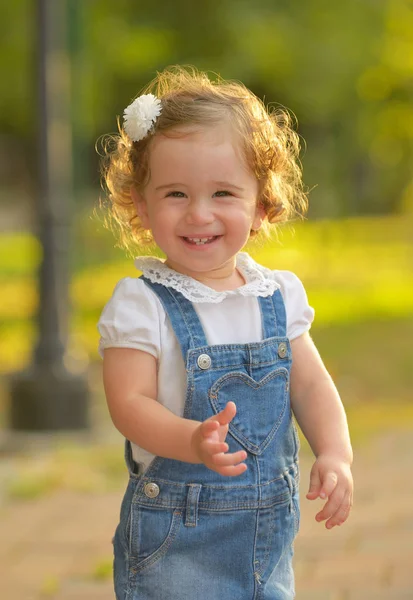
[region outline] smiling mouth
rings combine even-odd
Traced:
[[[222,236],[213,236],[200,238],[194,237],[187,237],[183,236],[183,239],[187,242],[194,245],[202,245],[209,244],[217,239]]]

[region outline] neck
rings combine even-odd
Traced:
[[[245,281],[243,277],[236,267],[236,259],[235,257],[230,261],[210,271],[204,272],[184,270],[174,263],[167,259],[165,263],[168,267],[178,272],[188,276],[217,291],[224,291],[236,289],[244,285]]]

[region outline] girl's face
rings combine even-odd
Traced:
[[[201,281],[230,278],[235,272],[235,256],[248,240],[251,229],[258,229],[264,217],[264,210],[257,206],[258,182],[248,168],[229,126],[216,127],[198,130],[188,129],[179,137],[155,136],[151,143],[149,163],[150,179],[142,194],[132,191],[132,196],[144,227],[151,230],[155,241],[166,255],[168,265],[177,271],[191,276]]]

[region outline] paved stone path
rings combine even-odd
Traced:
[[[313,519],[320,503],[311,503],[304,498],[311,464],[309,457],[302,456],[302,510],[301,529],[296,544],[296,568],[297,600],[413,600],[413,432],[397,432],[384,435],[357,452],[354,470],[356,485],[355,503],[350,520],[343,526],[329,531]],[[117,518],[122,490],[97,494],[62,492],[35,500],[6,503],[0,508],[0,599],[5,600],[114,600],[110,575],[111,539]]]

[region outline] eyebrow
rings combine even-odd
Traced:
[[[213,183],[218,186],[223,187],[223,188],[230,187],[239,191],[244,191],[244,189],[229,182],[215,181]],[[182,183],[177,182],[175,183],[171,183],[162,185],[155,188],[156,192],[157,191],[168,188],[175,187],[187,187],[186,185]]]
[[[244,191],[244,189],[229,182],[219,181],[214,181],[213,183],[217,185],[225,188],[226,187],[230,187],[240,191]]]
[[[177,187],[186,187],[184,184],[180,183],[168,183],[170,184],[166,184],[156,187],[155,189],[156,191],[161,190],[166,188]]]

